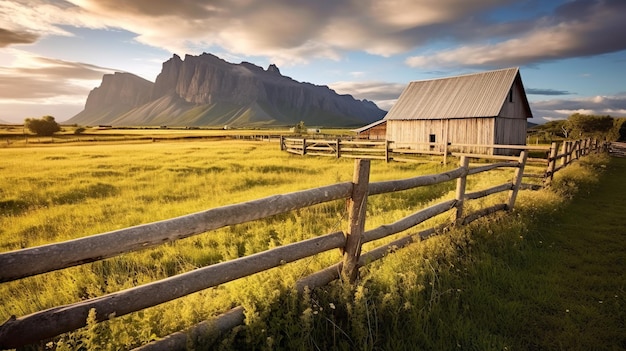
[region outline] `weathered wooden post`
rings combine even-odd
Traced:
[[[553,179],[553,177],[556,167],[556,159],[558,151],[558,143],[556,142],[552,142],[551,144],[549,156],[548,161],[548,165],[544,181],[544,186],[550,186]]]
[[[389,140],[385,140],[385,159],[387,163],[390,161],[390,146],[391,142]]]
[[[283,151],[285,150],[285,143],[284,145],[285,139],[284,141],[284,136],[281,135],[280,138],[280,150]]]
[[[507,210],[509,211],[513,210],[517,195],[522,182],[524,170],[528,155],[528,150],[522,150],[519,159],[519,167],[515,171],[513,183],[513,187],[509,193],[509,197],[507,205]]]
[[[303,155],[303,157],[306,153],[306,138],[303,138],[302,141],[302,151],[301,155]]]
[[[460,167],[465,168],[465,172],[461,177],[457,178],[456,197],[457,202],[456,205],[456,222],[459,223],[463,215],[463,209],[464,201],[466,186],[467,173],[469,170],[469,158],[465,156],[461,156],[460,161]]]
[[[336,158],[340,158],[341,156],[340,147],[341,139],[339,138],[337,139],[336,140]]]
[[[572,157],[572,143],[571,141],[567,141],[565,142],[566,148],[564,162],[564,166],[568,166],[571,161]]]
[[[361,253],[362,237],[364,231],[369,180],[370,168],[370,160],[364,159],[357,159],[355,162],[353,180],[353,188],[351,196],[348,200],[349,222],[348,232],[346,234],[346,242],[343,254],[342,279],[351,283],[356,281],[358,274],[358,261]]]

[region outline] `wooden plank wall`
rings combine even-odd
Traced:
[[[495,137],[494,132],[494,118],[470,118],[466,119],[436,120],[389,120],[387,123],[387,137],[394,142],[393,148],[409,148],[419,150],[428,150],[431,148],[426,145],[416,145],[416,143],[430,143],[430,134],[435,134],[435,143],[443,143],[447,142],[461,144],[476,144],[493,145]],[[460,150],[454,150],[458,152],[482,154],[490,154],[491,150],[487,148],[475,147],[465,147]]]

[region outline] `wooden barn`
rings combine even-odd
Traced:
[[[406,148],[420,150],[443,150],[443,143],[485,145],[524,145],[526,141],[527,119],[533,118],[518,68],[505,69],[438,79],[411,82],[402,93],[397,101],[385,117],[386,125],[386,139],[392,141],[392,148]],[[481,147],[455,147],[456,151],[486,154],[514,154],[515,150],[485,148]]]
[[[358,129],[351,130],[357,133],[357,138],[361,139],[378,140],[386,140],[386,119],[381,119]]]

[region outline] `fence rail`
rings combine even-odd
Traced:
[[[609,147],[609,153],[614,156],[621,157],[626,157],[626,142],[612,142]]]
[[[326,202],[344,199],[348,200],[348,229],[344,232],[335,232],[180,274],[161,280],[75,303],[48,309],[17,318],[13,317],[0,326],[0,349],[15,348],[41,341],[85,326],[89,311],[95,308],[97,321],[107,320],[110,315],[120,316],[169,301],[192,293],[264,271],[300,259],[338,248],[343,251],[343,261],[300,280],[297,284],[298,289],[319,287],[341,276],[352,282],[358,277],[358,269],[368,263],[381,258],[393,247],[401,247],[413,241],[425,239],[440,231],[441,225],[410,234],[391,243],[361,254],[362,244],[408,230],[433,217],[451,211],[455,211],[455,220],[444,225],[462,225],[497,211],[513,209],[528,158],[528,150],[521,150],[520,156],[513,161],[470,167],[469,159],[483,156],[461,155],[458,168],[442,173],[397,180],[369,182],[370,159],[356,159],[353,182],[347,182],[220,207],[184,216],[59,243],[24,249],[0,254],[0,281],[5,282],[103,259],[191,236],[231,225],[248,222]],[[456,198],[430,206],[391,223],[364,231],[367,197],[452,181],[457,180]],[[210,323],[204,322],[190,328],[185,333],[177,333],[139,348],[146,350],[184,349],[188,336],[213,327],[218,333],[243,322],[243,309],[236,308],[225,313]],[[499,168],[514,168],[511,182],[466,193],[466,177]],[[501,192],[508,192],[507,202],[464,215],[464,201],[492,195]],[[563,156],[549,159],[553,167],[558,159],[566,160],[581,144],[565,147]],[[368,145],[362,142],[353,145]]]
[[[580,157],[592,152],[606,149],[608,145],[600,143],[597,139],[585,139],[572,141],[554,142],[549,146],[535,145],[508,145],[496,144],[492,145],[440,143],[414,143],[415,149],[407,148],[393,148],[393,141],[366,141],[358,140],[289,138],[280,136],[280,149],[290,153],[301,155],[360,158],[386,160],[384,161],[416,162],[416,158],[407,158],[408,155],[442,156],[442,163],[447,164],[448,156],[493,159],[507,161],[517,161],[517,156],[469,153],[454,151],[470,148],[478,148],[496,150],[506,150],[518,152],[523,150],[539,154],[544,153],[546,157],[529,157],[527,161],[536,165],[545,166],[545,171],[539,174],[528,173],[523,175],[524,178],[540,178],[545,187],[551,183],[553,174]],[[620,149],[618,143],[612,143],[615,155],[625,154],[626,146]],[[423,150],[423,146],[428,146],[432,150]]]

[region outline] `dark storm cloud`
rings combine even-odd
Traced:
[[[481,40],[460,45],[454,49],[439,51],[431,55],[414,56],[406,60],[407,64],[417,67],[453,67],[457,66],[486,67],[495,67],[529,65],[549,61],[575,57],[584,57],[626,50],[626,41],[621,33],[626,33],[626,21],[622,18],[626,10],[626,1],[574,0],[566,3],[555,10],[553,14],[530,21],[526,21],[515,24],[503,25],[502,33],[506,35],[502,40],[494,42]],[[487,31],[492,32],[494,27],[489,25]]]
[[[549,89],[526,88],[525,90],[527,94],[532,95],[546,95],[550,96],[569,95],[574,94],[568,91]]]

